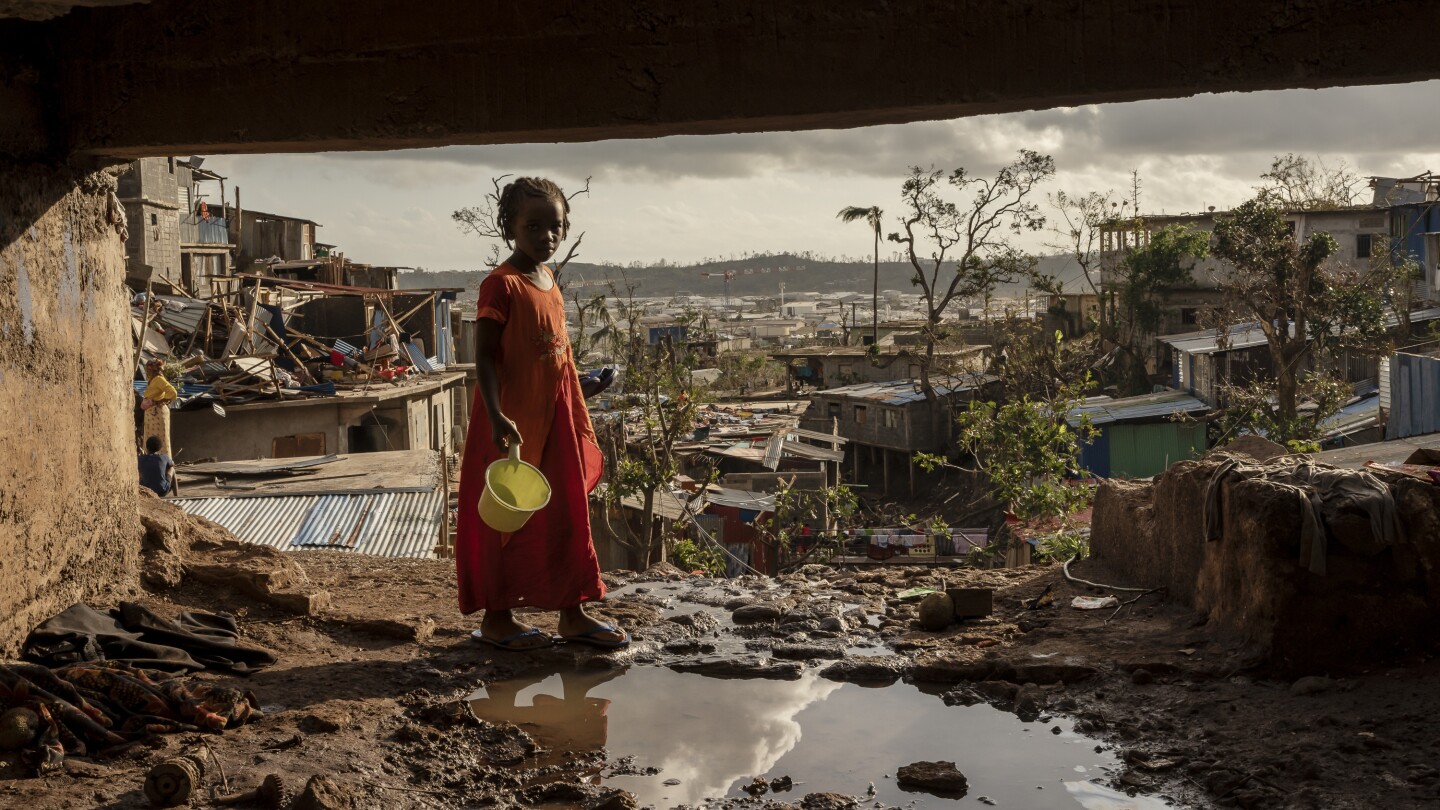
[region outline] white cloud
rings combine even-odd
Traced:
[[[1440,166],[1438,81],[1421,84],[1215,95],[842,130],[699,136],[573,144],[531,144],[309,155],[215,156],[209,164],[243,188],[245,207],[307,216],[323,223],[322,241],[336,242],[356,261],[441,268],[478,266],[487,251],[478,238],[464,235],[450,222],[450,211],[480,202],[497,174],[546,174],[572,191],[593,175],[592,194],[575,201],[574,226],[586,232],[586,260],[687,259],[752,251],[811,250],[823,253],[861,255],[869,250],[863,233],[834,219],[841,205],[897,206],[900,180],[910,164],[991,172],[1023,146],[1054,154],[1060,173],[1049,189],[1125,191],[1132,168],[1142,173],[1142,208],[1170,213],[1233,205],[1248,196],[1274,154],[1292,152],[1344,160],[1361,174],[1409,175]]]

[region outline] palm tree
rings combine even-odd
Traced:
[[[872,297],[872,345],[878,345],[878,255],[881,232],[881,223],[883,212],[878,206],[865,207],[847,206],[838,212],[837,217],[847,223],[864,219],[871,229],[874,237],[874,271]]]

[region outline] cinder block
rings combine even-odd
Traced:
[[[993,589],[983,588],[963,588],[959,589],[947,589],[946,593],[951,597],[954,608],[954,614],[957,619],[978,618],[988,616],[993,612]]]

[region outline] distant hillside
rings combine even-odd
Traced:
[[[723,273],[731,273],[730,294],[737,297],[777,295],[781,281],[788,295],[799,292],[868,292],[872,288],[872,262],[809,257],[803,255],[783,254],[707,262],[681,266],[671,264],[623,267],[574,261],[567,266],[562,277],[569,286],[581,282],[601,290],[608,282],[636,284],[638,296],[663,297],[687,291],[696,295],[721,295],[724,291]],[[401,272],[398,282],[402,288],[462,287],[473,291],[484,273],[469,271]],[[880,262],[880,289],[919,292],[910,282],[913,270],[908,263]],[[1080,283],[1078,267],[1066,257],[1049,256],[1040,258],[1040,271],[1057,276],[1070,288]],[[1001,295],[1020,294],[1029,284],[1022,282],[997,291]]]

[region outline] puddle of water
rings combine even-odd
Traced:
[[[493,684],[471,700],[476,715],[493,722],[514,722],[552,752],[538,765],[565,762],[565,753],[606,748],[611,761],[634,755],[637,768],[660,768],[658,775],[604,775],[603,783],[634,792],[641,804],[667,808],[682,804],[698,806],[720,797],[743,797],[740,788],[757,775],[770,779],[788,775],[798,784],[776,798],[797,800],[809,791],[834,791],[858,796],[867,803],[926,808],[978,806],[977,798],[987,796],[1002,807],[1066,810],[1153,810],[1170,806],[1158,799],[1131,798],[1083,779],[1117,765],[1113,756],[1094,752],[1094,741],[1075,734],[1066,721],[1030,725],[988,706],[951,707],[907,684],[870,688],[827,681],[810,674],[797,681],[715,679],[653,667],[534,675],[527,679]],[[895,768],[919,760],[953,760],[970,781],[968,796],[957,800],[901,791],[894,783]],[[876,793],[866,798],[872,782]]]

